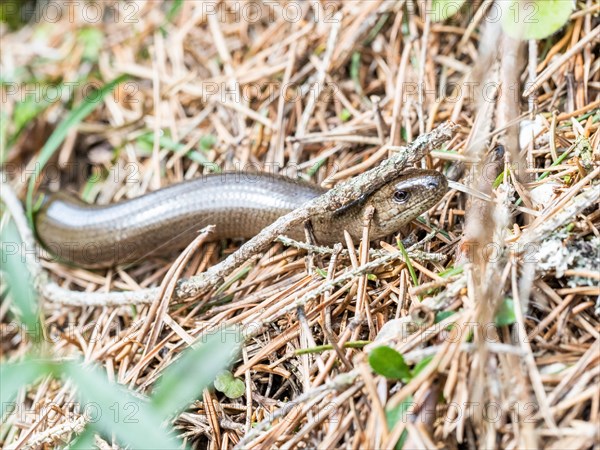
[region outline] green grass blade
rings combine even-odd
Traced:
[[[24,387],[32,383],[37,379],[50,373],[48,363],[44,361],[31,360],[27,360],[16,364],[10,363],[3,363],[0,367],[0,402],[3,412],[13,405],[9,404],[15,399],[19,390]]]
[[[409,256],[401,240],[397,238],[397,246],[403,255],[406,264],[410,274],[413,282],[415,286],[419,286],[418,279],[418,278],[410,260]]]
[[[91,415],[90,423],[86,426],[105,436],[116,435],[117,441],[134,449],[176,449],[181,448],[181,442],[166,429],[163,425],[165,417],[147,400],[134,395],[131,391],[124,386],[110,382],[103,369],[95,366],[84,366],[76,362],[61,363],[61,372],[70,379],[77,388],[77,395],[85,410]]]
[[[71,129],[76,126],[90,114],[105,97],[105,96],[113,91],[116,86],[127,79],[128,75],[122,75],[95,91],[95,95],[88,95],[77,107],[73,109],[54,131],[42,148],[36,163],[34,171],[29,181],[26,200],[26,213],[32,227],[33,225],[33,193],[36,181],[43,168],[62,143]]]
[[[163,416],[169,416],[188,405],[201,395],[202,391],[211,384],[219,373],[230,365],[239,351],[242,341],[240,334],[234,329],[221,329],[213,334],[203,335],[198,341],[198,345],[186,350],[179,359],[167,368],[157,383],[153,395],[153,403]]]
[[[0,259],[1,259],[0,268],[10,289],[10,294],[14,305],[18,311],[18,320],[26,327],[28,336],[35,342],[39,342],[42,338],[42,325],[39,319],[40,315],[40,310],[37,295],[33,286],[33,280],[24,258],[25,252],[25,244],[22,240],[13,221],[9,220],[0,232],[0,240],[1,244]]]

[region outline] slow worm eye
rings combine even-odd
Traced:
[[[410,192],[402,190],[398,190],[394,192],[393,196],[393,200],[397,203],[401,204],[407,202],[410,196]]]

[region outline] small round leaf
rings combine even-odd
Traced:
[[[239,379],[233,377],[232,373],[228,371],[223,371],[215,377],[214,385],[216,390],[223,393],[229,398],[233,399],[241,397],[245,391],[245,386],[243,382]]]
[[[498,3],[502,9],[501,23],[504,31],[510,36],[516,39],[526,40],[537,39],[544,39],[557,31],[566,24],[575,6],[574,1],[570,0],[532,0],[523,2],[516,0],[504,1]]]
[[[406,381],[410,379],[410,370],[403,357],[395,350],[387,346],[379,346],[372,350],[369,355],[369,363],[373,370],[377,373],[384,376],[389,379]]]

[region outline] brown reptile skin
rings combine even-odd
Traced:
[[[215,225],[214,239],[235,238],[251,238],[280,217],[326,191],[314,185],[271,174],[225,173],[208,175],[157,190],[139,197],[104,206],[90,205],[66,194],[58,193],[47,196],[35,217],[36,233],[42,244],[61,261],[84,267],[105,267],[142,260],[151,256],[166,256],[187,246],[202,228],[210,224]],[[343,240],[343,229],[347,230],[356,240],[362,235],[363,212],[366,206],[373,205],[375,209],[371,231],[372,239],[378,239],[395,232],[438,202],[447,190],[447,179],[438,172],[411,168],[352,206],[339,211],[323,213],[311,218],[315,236],[320,244],[331,244]],[[296,239],[304,239],[304,232],[301,227],[290,231],[289,236]],[[397,191],[408,192],[408,198],[397,195]]]

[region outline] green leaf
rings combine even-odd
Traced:
[[[9,120],[8,115],[4,110],[0,110],[0,165],[4,165],[8,155],[7,144],[8,139],[7,137]],[[0,85],[1,88],[1,82]]]
[[[162,424],[165,418],[163,413],[159,411],[149,402],[132,394],[126,387],[110,382],[101,369],[94,366],[85,367],[77,363],[69,362],[61,365],[64,375],[70,378],[73,383],[77,388],[77,396],[83,404],[82,408],[90,417],[89,427],[108,437],[114,433],[120,442],[132,448],[147,449],[175,449],[181,447],[181,443],[164,428]]]
[[[434,356],[432,355],[431,355],[424,358],[416,364],[414,368],[412,369],[411,374],[412,378],[416,377],[426,366],[430,363]]]
[[[28,21],[35,12],[36,10],[31,4],[22,0],[3,0],[0,4],[0,22],[6,23],[12,31],[17,30],[27,24]]]
[[[306,172],[308,177],[312,177],[325,163],[327,160],[327,158],[321,158],[310,167]]]
[[[408,396],[404,401],[394,408],[386,408],[385,412],[387,425],[389,430],[392,430],[399,421],[405,422],[409,420],[408,416],[408,412],[409,408],[413,405],[413,396]],[[396,450],[402,450],[408,436],[408,431],[404,430],[396,444],[394,448]]]
[[[39,319],[40,315],[37,294],[33,286],[33,281],[27,265],[24,258],[26,251],[33,250],[25,248],[25,244],[22,240],[13,221],[9,220],[0,233],[1,249],[0,255],[1,261],[0,267],[6,276],[6,282],[10,289],[11,297],[18,312],[18,317],[27,329],[27,334],[32,337],[33,341],[38,342],[42,339],[42,325]]]
[[[236,282],[245,278],[250,271],[254,266],[248,265],[240,270],[221,285],[216,291],[216,295],[222,294],[224,292],[232,285]]]
[[[183,3],[183,0],[173,0],[169,9],[166,15],[166,17],[168,21],[172,21],[176,17],[180,10]]]
[[[505,171],[502,171],[496,178],[493,183],[492,188],[495,189],[499,187],[503,182],[505,173]]]
[[[97,171],[92,172],[92,175],[87,179],[85,184],[82,190],[81,196],[82,200],[89,203],[93,203],[94,201],[93,194],[94,196],[94,189],[97,184],[104,182],[109,174],[109,171],[103,168],[102,168]]]
[[[549,167],[551,168],[556,166],[562,163],[571,153],[571,149],[568,149],[559,156]],[[547,172],[543,172],[538,178],[537,181],[539,181],[546,178],[546,177],[550,175],[551,171],[545,171]]]
[[[94,27],[85,27],[80,30],[78,34],[78,39],[84,48],[82,56],[84,60],[91,62],[96,62],[98,59],[100,51],[104,43],[105,34],[98,28]]]
[[[23,100],[16,103],[14,109],[12,123],[13,121],[14,133],[10,140],[13,142],[16,138],[30,121],[37,117],[43,111],[48,107],[50,103],[47,95],[38,96],[34,95],[27,95]],[[61,87],[60,85],[55,88],[60,92]]]
[[[28,360],[18,363],[3,363],[0,367],[0,404],[3,415],[11,405],[9,403],[14,400],[19,390],[23,387],[31,384],[37,379],[51,372],[49,364],[45,361],[39,360]]]
[[[501,16],[501,24],[505,32],[510,36],[516,39],[526,40],[537,39],[544,39],[557,31],[565,25],[575,7],[575,2],[572,0],[531,0],[523,2],[518,0],[498,2],[502,9]]]
[[[437,312],[435,316],[435,322],[436,324],[441,322],[447,318],[455,314],[457,312],[453,311],[439,311],[441,312]]]
[[[431,20],[434,22],[441,22],[454,15],[459,11],[463,4],[464,4],[465,0],[432,0],[431,9],[426,12],[431,16]]]
[[[314,271],[322,277],[325,278],[327,278],[327,270],[325,269],[320,268],[316,267]]]
[[[354,84],[356,92],[360,95],[364,94],[363,93],[362,88],[360,81],[361,52],[355,51],[352,55],[350,67],[350,76]],[[348,116],[345,120],[342,118],[343,121],[349,120],[350,116],[349,112],[345,109],[341,112],[343,113],[346,112]]]
[[[383,13],[375,25],[370,31],[366,39],[363,44],[365,46],[370,46],[372,42],[377,36],[381,31],[383,27],[386,23],[390,17],[390,13]]]
[[[351,117],[352,116],[349,110],[345,108],[341,111],[339,118],[340,117],[341,122],[345,122],[348,121]]]
[[[69,444],[68,449],[71,450],[87,450],[96,448],[95,443],[95,433],[92,427],[87,427],[76,439]]]
[[[102,87],[92,95],[88,95],[77,107],[70,111],[66,118],[60,123],[48,139],[42,148],[36,162],[34,172],[29,180],[26,201],[27,216],[33,228],[33,192],[38,178],[43,168],[60,146],[71,129],[76,126],[89,115],[104,98],[107,95],[119,84],[127,79],[128,75],[122,75]]]
[[[236,356],[242,342],[242,338],[236,330],[229,328],[207,335],[202,335],[199,340],[197,346],[186,350],[179,359],[165,370],[161,378],[157,382],[153,397],[153,402],[164,415],[170,415],[193,402],[205,388],[209,386],[220,372],[229,366]]]
[[[220,392],[224,393],[228,398],[235,399],[241,397],[245,391],[245,385],[243,381],[239,379],[234,377],[230,371],[223,371],[219,374],[218,374],[214,382],[215,389]]]
[[[199,164],[199,165],[206,166],[209,168],[212,168],[212,166],[217,167],[217,165],[213,163],[205,156],[202,153],[195,150],[190,150],[186,155],[186,157],[190,159],[190,160]]]
[[[514,309],[514,303],[513,299],[509,297],[505,297],[504,301],[501,304],[497,312],[495,320],[495,325],[500,326],[510,325],[515,323],[516,319]]]
[[[462,265],[457,267],[450,267],[447,269],[437,274],[441,277],[445,278],[454,276],[462,273],[464,269]]]
[[[395,350],[387,346],[379,346],[372,350],[369,355],[369,363],[372,369],[377,373],[384,376],[389,379],[400,380],[407,382],[411,377],[410,370],[403,357]]]
[[[213,148],[217,141],[217,139],[214,135],[210,134],[202,136],[202,137],[199,142],[200,146],[200,150],[207,151]]]

